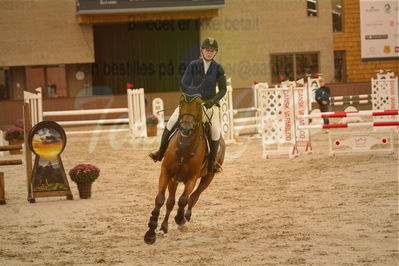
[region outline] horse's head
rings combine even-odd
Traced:
[[[203,113],[202,100],[199,95],[188,95],[183,93],[181,97],[179,107],[180,105],[180,116],[179,129],[182,136],[186,137],[190,136],[193,131],[202,123]]]

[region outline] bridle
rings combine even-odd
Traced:
[[[190,136],[193,130],[197,128],[198,124],[202,122],[201,116],[201,112],[203,112],[203,107],[202,103],[197,103],[196,106],[196,113],[182,113],[182,106],[183,102],[190,103],[200,96],[193,96],[191,99],[185,95],[183,93],[184,99],[180,100],[179,107],[180,105],[179,112],[179,126],[178,124],[179,129],[183,136]],[[184,119],[183,121],[183,117],[187,117],[188,116],[193,118],[191,119]]]

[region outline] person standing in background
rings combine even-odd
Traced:
[[[315,95],[315,99],[317,102],[319,106],[321,112],[330,112],[331,110],[330,101],[330,97],[331,93],[330,88],[325,86],[325,80],[322,78],[319,79],[320,87],[316,90]],[[323,118],[324,124],[329,124],[329,119],[327,118]]]

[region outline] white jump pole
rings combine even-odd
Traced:
[[[370,100],[359,100],[357,101],[348,101],[340,102],[342,101],[335,102],[331,102],[331,105],[335,106],[350,105],[356,105],[369,104],[373,102]]]
[[[109,109],[99,109],[79,110],[75,110],[55,111],[49,111],[43,112],[43,116],[72,116],[98,114],[105,114],[122,113],[126,113],[128,112],[128,108],[111,108]]]
[[[357,95],[341,96],[336,96],[330,97],[330,100],[339,101],[355,99],[364,99],[371,98],[371,94],[363,94],[361,95]]]

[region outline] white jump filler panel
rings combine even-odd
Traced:
[[[224,97],[219,101],[220,105],[220,111],[221,133],[223,137],[226,142],[233,142],[234,140],[234,134],[233,113],[233,105],[232,92],[233,90],[231,85],[229,84],[227,87],[227,91]]]
[[[377,79],[372,78],[372,98],[373,102],[372,103],[374,111],[379,110],[394,110],[399,109],[398,102],[398,77],[393,78],[393,75],[377,75]],[[385,116],[383,117],[373,117],[373,121],[376,122],[389,121],[396,118],[393,116]]]
[[[367,152],[377,152],[394,153],[393,139],[393,130],[386,130],[384,131],[367,131],[345,132],[339,131],[333,132],[329,132],[329,149],[330,155],[334,155],[340,153]]]
[[[288,155],[291,157],[298,155],[298,151],[296,146],[294,112],[290,111],[294,109],[292,99],[290,88],[284,87],[280,88],[268,89],[266,84],[262,83],[257,84],[258,97],[260,104],[261,131],[263,151],[263,157],[267,158],[271,155]]]

